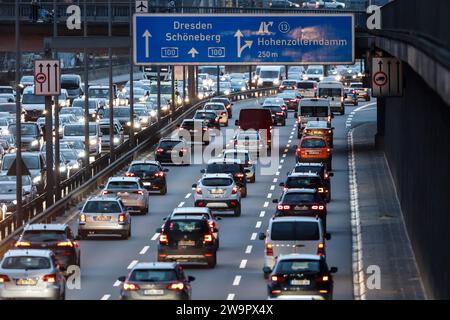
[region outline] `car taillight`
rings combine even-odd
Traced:
[[[144,191],[143,190],[139,190],[134,192],[135,194],[144,195]]]
[[[70,241],[65,241],[57,243],[57,247],[74,247],[73,243]]]
[[[301,122],[301,117],[299,115],[297,122],[298,123],[300,124]]]
[[[325,207],[322,205],[314,205],[310,208],[313,210],[324,210]]]
[[[183,290],[184,288],[184,284],[181,282],[175,282],[177,283],[172,283],[168,285],[168,289],[173,290]]]
[[[126,291],[135,291],[140,289],[138,285],[133,283],[125,282],[123,285],[123,290]]]
[[[327,151],[328,153],[332,151],[331,150],[330,148],[327,148]]]
[[[166,234],[161,234],[159,238],[160,245],[161,244],[167,244],[169,243],[168,238]]]
[[[341,102],[344,102],[344,98],[345,97],[341,96]]]
[[[19,241],[14,245],[17,247],[30,247],[31,245],[32,244],[26,241]]]
[[[213,229],[215,225],[213,221],[209,221],[208,224],[211,229]]]
[[[125,176],[126,175],[128,177],[133,177],[136,175],[134,173],[130,172],[126,172]]]
[[[3,283],[10,282],[10,278],[6,275],[0,274],[0,284]]]
[[[46,274],[48,275],[44,275],[42,279],[45,282],[51,283],[55,283],[56,281],[56,274]]]
[[[325,192],[324,191],[324,188],[318,188],[318,192],[321,193]]]
[[[331,116],[328,116],[327,121],[329,124],[331,121]],[[331,129],[329,132],[331,133]]]
[[[269,256],[273,256],[273,245],[270,243],[266,243],[266,255]]]
[[[221,115],[224,116],[228,114],[227,112],[222,112]]]
[[[235,185],[232,189],[232,194],[237,194],[238,190],[238,187],[236,186]]]
[[[163,177],[164,176],[164,172],[160,171],[162,172],[159,172],[155,173],[155,177]]]
[[[120,214],[118,217],[118,222],[120,223],[124,223],[126,221],[126,217],[125,214]]]
[[[102,195],[106,195],[110,193],[109,191],[105,190],[103,190],[102,193]]]
[[[196,188],[196,193],[200,195],[202,194],[202,189],[199,187]]]
[[[288,205],[278,205],[277,208],[279,210],[289,210],[290,208],[290,206]]]
[[[244,177],[244,174],[242,173],[238,173],[237,172],[236,177],[240,178]]]
[[[211,244],[213,242],[213,238],[211,234],[205,234],[204,236],[203,243],[206,244]]]
[[[282,112],[276,112],[276,115],[282,116],[285,114]]]
[[[85,221],[86,223],[86,215],[85,214],[81,214],[79,218],[79,221],[84,223]]]
[[[326,172],[324,175],[324,176],[326,180],[329,176]]]
[[[319,243],[317,251],[318,256],[319,255],[325,255],[325,244],[321,242],[322,243]]]
[[[271,281],[274,282],[283,282],[285,279],[285,277],[280,275],[272,275],[271,277]]]
[[[163,148],[157,148],[156,151],[157,154],[160,154],[165,151],[164,150]]]

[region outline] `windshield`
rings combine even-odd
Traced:
[[[279,77],[279,71],[261,70],[259,75],[261,79],[262,78],[269,78],[274,79]]]
[[[164,269],[160,270],[154,269],[147,269],[149,270],[141,269],[135,269],[131,274],[128,280],[128,281],[145,282],[151,282],[172,281],[177,280],[177,276],[174,270],[170,270]]]
[[[272,113],[273,112],[281,112],[282,110],[280,106],[270,106],[266,105],[262,107],[265,109],[270,109]]]
[[[319,96],[322,97],[326,96],[329,97],[340,97],[342,94],[342,89],[338,88],[319,88]]]
[[[2,112],[15,113],[16,111],[16,106],[15,104],[11,104],[7,103],[9,104],[0,104],[0,112]]]
[[[27,230],[29,231],[25,231],[22,237],[22,240],[30,242],[56,242],[68,240],[67,239],[65,232],[61,230]]]
[[[79,79],[77,78],[66,78],[62,77],[61,82],[61,86],[62,88],[71,90],[75,89],[79,89],[80,87]]]
[[[232,153],[228,152],[229,153],[225,153],[224,156],[225,159],[238,159],[242,161],[242,162],[246,162],[249,161],[249,154],[245,152],[236,152]]]
[[[44,257],[31,257],[33,256],[28,256],[13,257],[9,257],[5,259],[2,265],[2,269],[20,269],[31,270],[48,269],[51,267],[50,260]]]
[[[326,147],[326,144],[324,140],[320,139],[306,139],[302,141],[301,147],[306,148],[322,148]]]
[[[131,181],[113,181],[109,182],[106,188],[107,189],[131,189],[129,190],[139,189],[139,186],[137,182]]]
[[[64,158],[68,160],[77,160],[78,158],[77,153],[71,150],[67,150],[68,149],[64,150],[61,150],[61,152]]]
[[[36,125],[32,124],[26,124],[22,123],[21,128],[21,134],[24,136],[31,136],[36,137],[38,134],[38,129]],[[10,125],[8,130],[13,134],[15,135],[16,131],[16,125],[14,124],[15,125]]]
[[[314,260],[281,260],[277,265],[275,273],[280,274],[295,274],[308,272],[311,273],[316,273],[320,272],[320,261]]]
[[[118,213],[122,212],[121,208],[118,202],[116,201],[88,201],[83,209],[83,212],[92,213]]]
[[[64,142],[68,146],[75,149],[84,149],[84,142],[76,140],[72,140],[74,141],[61,141]]]
[[[146,172],[151,172],[151,173],[160,171],[160,169],[158,165],[152,164],[135,164],[130,167],[129,172],[137,173]]]
[[[33,94],[24,94],[22,98],[22,103],[27,104],[45,104],[45,97],[43,96],[37,96]]]
[[[229,82],[220,82],[219,84],[220,88],[229,88],[231,87],[231,83]]]
[[[221,104],[206,104],[204,107],[205,110],[224,110],[224,106]]]
[[[109,125],[105,126],[106,125],[101,125],[100,128],[101,133],[104,135],[104,138],[107,138],[109,134],[110,130],[109,132]],[[113,129],[114,134],[119,134],[119,131],[116,126],[113,126],[114,130]]]
[[[314,83],[310,82],[300,82],[297,84],[297,88],[300,89],[313,89],[314,87]]]
[[[64,136],[84,136],[84,125],[66,125],[64,128]],[[94,125],[89,124],[89,135],[91,136],[95,136],[97,133],[97,127],[94,123]]]
[[[207,167],[207,172],[210,173],[235,173],[240,172],[240,165],[238,164],[209,164]]]
[[[15,183],[12,183],[8,184],[0,184],[0,194],[15,194],[17,189]]]
[[[314,188],[320,184],[320,178],[316,177],[288,177],[288,178],[286,182],[286,187],[291,188]]]
[[[294,172],[299,173],[310,173],[321,174],[322,168],[323,167],[317,166],[296,166],[294,170]]]
[[[73,107],[82,108],[84,109],[85,104],[85,100],[83,99],[77,99],[73,101],[72,106]],[[87,108],[92,109],[96,108],[96,102],[97,101],[89,99],[91,100],[88,100],[89,106],[89,107]]]
[[[88,92],[90,97],[101,98],[109,99],[109,88],[90,88]]]
[[[237,140],[252,140],[254,141],[259,140],[259,135],[254,133],[246,133],[244,134],[239,134],[237,138]]]
[[[219,186],[230,186],[233,182],[233,180],[229,178],[208,178],[202,180],[202,185],[210,187]]]
[[[321,107],[305,106],[301,106],[300,111],[301,109],[301,116],[314,117],[327,117],[328,115],[328,107],[325,106]]]
[[[161,94],[172,94],[172,90],[171,85],[165,85],[161,84],[160,86],[160,90]],[[150,87],[150,93],[153,94],[157,94],[158,90],[158,88],[157,84],[152,84]]]
[[[216,118],[218,116],[214,113],[210,112],[197,112],[194,118],[197,119],[205,119],[212,120]]]
[[[129,119],[130,115],[130,109],[126,108],[113,108],[113,116],[123,118],[128,117]],[[105,109],[104,111],[103,118],[109,118],[110,109]]]
[[[34,77],[32,76],[24,76],[21,78],[21,82],[29,82],[27,83],[31,82],[34,82]]]
[[[280,240],[291,241],[295,240],[300,241],[307,241],[318,240],[320,239],[319,230],[319,226],[318,222],[311,222],[289,221],[284,222],[273,222],[271,230],[271,240]]]
[[[184,220],[182,221],[171,221],[165,229],[167,228],[166,232],[167,231],[177,233],[175,232],[186,233],[204,233],[206,228],[204,221],[194,220],[192,221],[188,220]]]
[[[308,68],[307,72],[305,73],[309,74],[314,75],[319,75],[323,74],[323,69],[317,68]]]
[[[25,164],[29,170],[33,170],[40,169],[40,164],[39,157],[38,155],[34,156],[28,155],[22,155],[22,158]],[[11,166],[15,159],[15,155],[9,157],[5,156],[2,162],[2,170],[9,170]]]
[[[309,203],[317,201],[315,194],[311,193],[288,193],[284,195],[283,199],[283,203]]]
[[[159,148],[168,149],[172,149],[176,147],[176,146],[181,147],[183,147],[183,143],[182,141],[174,140],[176,141],[164,140],[166,141],[161,141],[159,145]]]
[[[295,86],[296,84],[296,82],[294,81],[283,81],[282,85],[287,86]]]
[[[76,116],[82,116],[84,113],[82,109],[74,107],[69,107],[71,108],[65,108],[61,109],[60,114],[61,115],[68,114],[72,114]]]
[[[0,181],[10,181],[15,183],[16,181],[16,176],[8,176],[4,175],[6,176],[0,176]],[[31,178],[28,176],[22,176],[22,184],[25,186],[31,185]]]

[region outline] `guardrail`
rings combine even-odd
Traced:
[[[61,199],[51,206],[47,208],[46,203],[46,194],[43,194],[29,203],[24,205],[21,216],[14,214],[10,215],[4,220],[0,222],[0,246],[4,246],[22,231],[23,226],[29,223],[37,223],[41,222],[48,223],[55,221],[56,217],[63,215],[69,207],[74,205],[90,194],[110,176],[117,172],[125,165],[132,160],[135,154],[157,143],[160,138],[175,128],[177,124],[187,117],[192,116],[194,112],[203,106],[210,98],[207,98],[198,102],[191,106],[182,106],[175,110],[175,112],[135,135],[136,143],[135,147],[131,146],[128,140],[115,149],[116,160],[111,161],[109,153],[104,155],[79,171],[73,176],[61,183]],[[277,92],[277,88],[271,87],[251,90],[245,92],[233,93],[227,96],[233,100],[239,100],[271,95]]]

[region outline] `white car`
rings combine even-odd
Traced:
[[[90,153],[96,156],[100,155],[102,151],[102,146],[101,142],[102,134],[100,130],[100,127],[98,123],[89,123],[89,147]],[[84,142],[85,137],[84,132],[84,124],[69,124],[64,126],[63,133],[63,139],[68,141],[72,140],[76,140]]]
[[[204,106],[203,110],[210,111],[214,111],[219,118],[219,123],[224,125],[226,128],[228,125],[228,111],[224,104],[219,102],[209,102],[204,105]]]
[[[240,150],[247,150],[252,153],[256,153],[258,157],[260,152],[265,148],[265,144],[259,132],[252,130],[239,131],[236,135],[234,139],[234,148]]]

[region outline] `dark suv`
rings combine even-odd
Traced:
[[[236,183],[239,187],[241,191],[241,197],[245,198],[247,195],[247,181],[245,169],[245,165],[238,159],[211,159],[208,163],[207,168],[201,170],[201,173],[228,173],[232,174],[234,179]]]
[[[325,164],[323,163],[297,163],[291,173],[288,172],[288,175],[292,173],[315,173],[319,175],[322,179],[323,183],[325,184],[328,189],[328,194],[331,199],[331,179],[334,175],[334,173],[330,171],[328,171]]]
[[[75,237],[69,226],[65,224],[32,224],[25,227],[21,235],[15,245],[17,248],[24,249],[45,249],[52,250],[56,257],[57,261],[60,265],[63,272],[71,265],[80,265],[80,250],[78,242],[75,241]]]
[[[293,173],[288,176],[285,182],[278,184],[283,187],[285,191],[291,188],[303,188],[316,189],[319,195],[322,197],[323,201],[330,202],[331,198],[330,193],[328,189],[328,185],[324,183],[322,179],[319,174],[315,173],[306,173]]]
[[[155,153],[155,160],[161,163],[184,164],[190,164],[190,158],[188,145],[184,139],[172,138],[161,138],[156,148]]]
[[[162,228],[158,228],[156,232],[160,233],[158,249],[158,262],[165,262],[175,261],[182,262],[206,263],[209,268],[214,268],[216,264],[217,241],[213,233],[218,230],[212,230],[208,223],[208,219],[203,216],[175,216],[166,220]]]
[[[159,162],[155,161],[147,160],[140,161],[133,161],[130,165],[124,176],[131,177],[139,177],[143,183],[144,187],[149,191],[158,191],[164,196],[167,192],[167,186],[165,172],[168,172],[169,170],[162,167]]]

